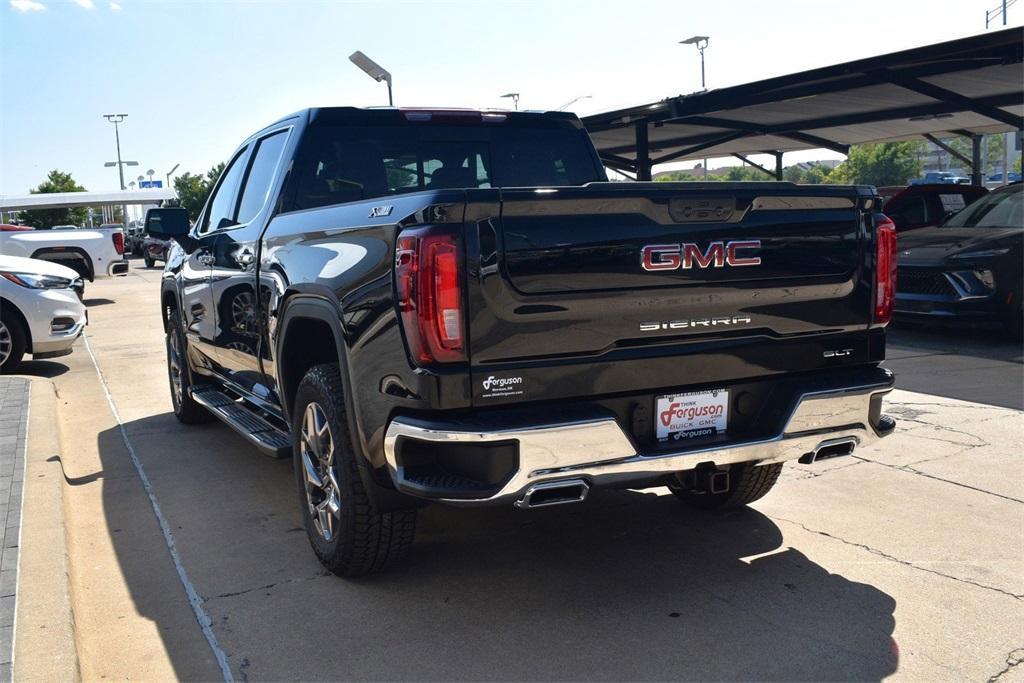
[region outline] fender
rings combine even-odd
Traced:
[[[282,410],[290,427],[293,407],[285,397],[293,394],[293,386],[284,386],[279,361],[293,321],[297,319],[312,319],[324,322],[332,332],[343,386],[346,419],[351,440],[351,446],[359,456],[356,460],[364,488],[379,510],[383,511],[424,506],[424,502],[409,498],[388,487],[382,486],[374,476],[369,460],[366,439],[359,426],[361,422],[358,418],[357,408],[353,400],[348,348],[345,343],[337,307],[325,298],[299,293],[288,298],[283,305],[284,310],[279,323],[280,332],[276,341],[274,361],[279,383],[278,392]],[[390,482],[390,477],[385,473],[381,480]]]

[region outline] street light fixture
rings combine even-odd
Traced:
[[[167,187],[170,188],[171,186],[171,177],[180,165],[178,162],[169,172],[166,173]]]
[[[706,90],[705,79],[704,56],[704,51],[707,47],[709,42],[709,36],[693,36],[689,38],[681,41],[678,44],[691,44],[696,46],[700,54],[701,62],[701,84],[702,90]]]
[[[589,99],[593,97],[590,95],[581,95],[571,100],[565,104],[557,108],[556,111],[562,111],[566,109],[574,103],[583,99]]]
[[[390,73],[360,51],[357,50],[349,56],[349,60],[377,82],[386,81],[388,89],[389,106],[393,106],[392,87],[392,77]]]
[[[499,96],[502,98],[512,98],[514,105],[514,110],[518,111],[518,102],[520,97],[520,93],[516,92],[512,92]]]
[[[701,90],[706,92],[704,56],[704,51],[707,47],[709,42],[709,37],[697,35],[678,42],[681,44],[691,44],[696,46],[700,54],[701,66]],[[707,165],[708,161],[706,157],[703,161],[703,175],[705,180],[707,180],[708,172]]]

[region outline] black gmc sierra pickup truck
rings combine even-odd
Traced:
[[[463,506],[506,505],[529,508],[584,501],[593,487],[668,487],[681,501],[709,509],[749,504],[772,488],[785,461],[842,456],[891,432],[896,423],[880,409],[894,377],[881,366],[895,289],[895,232],[873,187],[769,183],[610,183],[580,120],[569,114],[448,110],[325,108],[302,111],[253,134],[233,155],[194,226],[181,208],[153,209],[147,216],[148,234],[173,238],[160,291],[174,413],[187,425],[217,416],[264,452],[294,459],[296,490],[311,545],[325,566],[339,575],[360,575],[386,567],[409,552],[418,508],[431,501]]]

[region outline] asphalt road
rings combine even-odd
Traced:
[[[720,516],[685,510],[664,490],[599,493],[584,505],[525,512],[510,508],[463,510],[435,507],[423,512],[413,557],[406,567],[355,582],[325,574],[306,544],[290,462],[267,459],[219,423],[186,429],[171,416],[157,303],[159,271],[137,268],[126,278],[89,285],[90,327],[72,357],[27,365],[27,371],[50,376],[56,384],[76,638],[83,678],[292,679],[786,679],[1022,680],[1024,652],[1024,417],[1020,412],[1021,354],[986,340],[895,330],[890,363],[905,390],[894,393],[886,408],[901,420],[898,434],[851,457],[810,466],[788,465],[776,489],[750,509]]]

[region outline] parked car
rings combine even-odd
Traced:
[[[924,177],[910,181],[909,185],[946,184],[968,184],[971,182],[969,177],[959,175],[951,171],[939,171],[926,173]]]
[[[79,226],[71,224],[65,224],[61,225],[55,225],[50,229],[57,230],[71,230],[78,229]]]
[[[124,235],[121,229],[99,230],[66,230],[0,231],[0,254],[53,261],[74,269],[83,280],[92,281],[98,278],[126,275],[128,271],[128,263],[124,259]]]
[[[881,412],[882,396],[893,388],[893,375],[880,366],[895,287],[895,227],[879,210],[880,199],[872,187],[717,182],[713,191],[687,183],[610,183],[579,118],[566,113],[331,108],[307,110],[269,126],[244,142],[229,160],[194,229],[183,208],[150,209],[146,232],[175,239],[162,279],[161,297],[172,408],[179,421],[190,425],[216,416],[267,454],[293,458],[297,499],[310,543],[324,566],[342,576],[382,570],[409,552],[417,509],[430,502],[461,506],[508,505],[524,509],[583,502],[593,488],[666,486],[687,505],[721,509],[745,505],[768,493],[786,462],[841,456],[892,432],[896,422]]]
[[[938,225],[950,215],[962,209],[988,193],[987,188],[971,185],[929,184],[930,185],[914,185],[891,192],[897,188],[880,188],[879,192],[883,197],[883,212],[893,220],[899,232]]]
[[[26,353],[38,360],[71,354],[73,344],[87,323],[87,314],[78,292],[83,283],[75,270],[47,261],[0,255],[0,372],[7,373],[15,371]]]
[[[145,266],[149,268],[153,267],[157,261],[166,263],[168,252],[172,245],[171,240],[164,238],[150,235],[146,235],[143,241],[143,245],[142,249]]]
[[[913,231],[900,236],[895,314],[901,318],[967,322],[971,324],[988,323],[1002,325],[1013,338],[1020,339],[1022,335],[1022,307],[1024,247],[1024,185],[1018,183],[996,189],[945,221],[941,226]]]
[[[7,224],[0,224],[0,232],[16,232],[31,231],[35,229],[31,226],[27,226]]]
[[[1022,174],[1019,172],[1010,171],[1008,175],[1008,182],[1012,183],[1022,181]],[[988,175],[987,180],[991,182],[1003,182],[1003,176],[1002,172]]]

